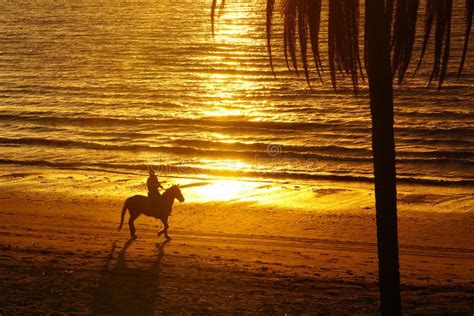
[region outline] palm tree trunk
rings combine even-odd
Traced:
[[[390,28],[385,12],[385,0],[366,0],[366,36],[367,62],[372,122],[372,142],[374,169],[376,205],[376,214],[379,272],[381,311],[383,315],[401,315],[400,285],[397,222],[396,193],[395,148],[394,135],[392,75],[390,60]]]

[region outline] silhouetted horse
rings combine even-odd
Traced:
[[[168,218],[172,210],[172,207],[175,199],[177,199],[181,202],[183,202],[184,198],[178,185],[173,185],[164,192],[158,201],[159,203],[158,207],[152,207],[150,200],[148,197],[140,195],[133,196],[127,199],[124,204],[121,215],[121,222],[118,228],[119,232],[122,227],[126,211],[128,209],[130,214],[129,223],[131,238],[137,238],[135,231],[134,221],[142,214],[160,219],[164,225],[163,231],[158,232],[158,236],[164,233],[167,239],[171,239],[168,235]]]

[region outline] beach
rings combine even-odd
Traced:
[[[319,182],[303,183],[272,181],[163,177],[164,186],[181,183],[186,202],[175,204],[170,221],[171,242],[155,235],[162,224],[154,218],[140,217],[136,222],[138,239],[130,241],[127,225],[118,233],[120,211],[126,197],[136,194],[146,194],[144,176],[88,170],[31,169],[10,166],[3,169],[0,176],[1,252],[0,261],[1,281],[0,314],[7,315],[56,313],[71,314],[272,314],[305,315],[332,313],[376,314],[379,310],[375,218],[371,185],[366,183]],[[399,238],[403,311],[409,313],[472,312],[474,304],[474,250],[472,242],[474,224],[472,191],[467,187],[412,186],[399,184]],[[212,198],[219,188],[227,194]]]

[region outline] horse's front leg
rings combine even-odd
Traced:
[[[162,235],[164,232],[166,239],[171,240],[171,237],[169,237],[168,232],[169,225],[168,224],[168,218],[164,218],[166,219],[160,219],[162,222],[164,226],[163,230],[161,230],[158,234],[158,236]]]
[[[164,232],[164,229],[163,229],[157,233],[157,236],[161,236]]]

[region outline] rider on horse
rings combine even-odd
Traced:
[[[157,208],[159,204],[159,199],[161,198],[161,194],[159,193],[158,188],[164,189],[160,182],[159,182],[154,170],[150,165],[148,169],[149,171],[149,176],[147,180],[148,196],[150,203],[150,208],[153,212],[157,212],[158,210]]]

